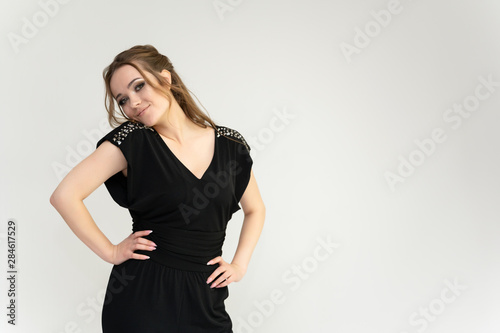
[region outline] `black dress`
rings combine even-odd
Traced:
[[[171,332],[202,333],[216,332],[221,333],[232,332],[232,322],[225,308],[224,301],[228,296],[228,287],[212,288],[205,282],[218,265],[206,265],[209,260],[221,255],[227,224],[233,213],[241,209],[239,202],[248,184],[253,161],[250,156],[250,148],[244,138],[235,130],[221,126],[217,126],[213,159],[200,180],[180,162],[154,128],[133,122],[126,122],[110,132],[97,143],[97,147],[106,140],[120,148],[128,163],[126,177],[120,172],[109,178],[105,184],[113,199],[120,205],[128,209],[133,220],[132,231],[153,230],[146,238],[156,243],[158,249],[151,251],[138,250],[134,252],[151,256],[147,260],[130,259],[119,265],[113,265],[109,278],[102,313],[102,323],[103,333],[160,333]]]

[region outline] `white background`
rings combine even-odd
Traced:
[[[260,332],[332,332],[359,333],[474,332],[500,332],[499,193],[500,3],[492,0],[401,0],[399,4],[380,1],[190,0],[119,1],[73,0],[66,3],[2,0],[0,10],[1,37],[0,206],[1,276],[7,276],[6,224],[11,217],[17,221],[17,326],[7,325],[7,278],[0,278],[1,332],[100,332],[102,298],[111,267],[79,241],[48,201],[64,170],[90,153],[104,130],[100,125],[105,117],[102,71],[118,53],[136,44],[151,44],[170,58],[182,79],[218,124],[237,129],[251,143],[255,174],[267,208],[266,225],[244,280],[230,285],[230,296],[226,304],[237,333]],[[114,203],[103,185],[85,202],[100,228],[116,244],[132,232],[129,213]],[[227,260],[232,259],[243,217],[241,210],[231,219],[224,251]],[[465,102],[472,111],[460,116],[447,110]],[[391,185],[387,173],[407,173]],[[440,142],[429,143],[434,129],[440,132]],[[338,244],[329,252],[320,245],[327,242]],[[478,78],[495,82],[488,91]],[[348,43],[357,52],[344,53]],[[400,165],[411,159],[416,166]],[[421,149],[416,142],[427,143]]]

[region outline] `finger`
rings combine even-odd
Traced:
[[[211,286],[212,288],[217,285],[223,282],[227,277],[232,275],[232,272],[226,270],[219,276],[218,276],[212,284]]]
[[[136,259],[143,260],[150,259],[150,257],[145,255],[134,253],[133,252],[131,257],[132,259]]]
[[[135,249],[133,249],[133,251],[138,250],[142,250],[151,251],[156,250],[156,246],[147,245],[143,244],[136,244]]]
[[[140,230],[142,231],[138,231],[132,234],[134,237],[135,238],[143,236],[146,236],[153,232],[152,230]]]
[[[212,282],[211,288],[222,286],[222,284],[226,283],[228,279],[228,277],[226,276],[223,276],[219,277],[213,284]]]
[[[154,242],[144,238],[137,238],[134,240],[135,244],[142,244],[151,246],[155,247],[158,246]]]
[[[219,266],[208,278],[206,283],[209,284],[211,282],[220,275],[222,275],[227,270],[224,267],[220,266]]]
[[[216,288],[220,288],[225,287],[231,283],[232,282],[233,282],[230,275],[229,277],[228,277],[228,278],[218,285],[217,284]]]
[[[206,264],[208,265],[212,265],[220,262],[221,260],[222,262],[222,257],[218,256],[218,257],[212,259]]]

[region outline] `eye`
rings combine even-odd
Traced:
[[[127,99],[128,98],[123,98],[121,99],[120,99],[118,103],[120,106],[124,105]]]
[[[137,85],[136,84],[135,91],[139,91],[144,87],[145,83],[146,82],[143,82],[141,83]]]
[[[141,82],[135,86],[135,91],[137,92],[141,90],[144,87],[145,83],[146,82]],[[127,102],[128,98],[126,96],[118,101],[118,105],[121,106],[125,104]]]

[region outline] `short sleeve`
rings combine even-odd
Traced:
[[[238,164],[235,180],[235,187],[234,191],[237,202],[240,201],[246,189],[250,179],[253,162],[253,160],[250,154],[250,147],[242,135],[236,131],[232,130],[236,133],[236,137],[239,142],[236,149],[236,160]]]
[[[138,123],[133,123],[129,121],[122,124],[118,127],[114,129],[107,134],[97,142],[96,147],[97,149],[104,141],[108,141],[119,148],[122,152],[127,160],[128,161],[130,156],[129,155],[129,149],[130,137],[132,133],[136,130],[140,128],[140,126],[145,126]]]
[[[147,128],[149,128],[141,124],[128,121],[115,128],[98,141],[96,145],[97,149],[103,142],[108,141],[119,148],[127,161],[128,169],[133,161],[133,145],[134,135],[137,130]],[[121,206],[127,208],[129,207],[128,188],[128,178],[124,176],[122,172],[120,171],[105,181],[105,185],[113,200]]]

